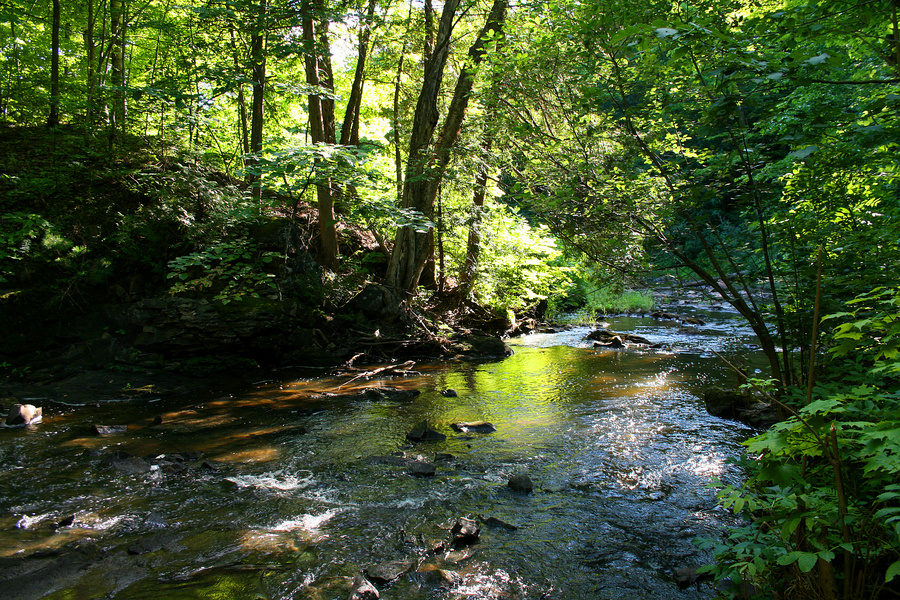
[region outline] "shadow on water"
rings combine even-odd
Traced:
[[[424,366],[420,377],[367,382],[420,390],[418,397],[397,399],[322,395],[360,389],[326,377],[296,376],[226,397],[191,401],[127,402],[46,412],[43,425],[0,433],[0,555],[3,598],[216,598],[347,598],[349,580],[362,570],[392,561],[408,561],[410,572],[381,587],[382,598],[441,598],[709,598],[716,594],[709,587],[677,589],[671,570],[708,561],[690,542],[696,535],[717,536],[730,520],[715,504],[712,479],[736,483],[741,476],[729,462],[751,430],[707,415],[697,394],[707,385],[733,385],[731,375],[708,351],[743,352],[752,339],[736,322],[724,320],[687,333],[639,319],[622,320],[612,326],[664,342],[665,351],[593,349],[583,339],[586,329],[520,338],[510,359],[488,364],[459,363]],[[459,517],[500,520],[482,526],[480,541],[467,549],[439,548]],[[424,419],[448,439],[411,445],[405,435]],[[463,421],[490,421],[498,430],[490,434],[456,434],[449,425]],[[510,476],[526,472],[536,485],[532,494],[513,493],[506,485]],[[126,433],[99,438],[89,432],[96,422],[130,425]],[[417,478],[410,473],[410,460],[426,461],[434,465],[435,475]],[[438,393],[449,387],[459,394],[451,399]]]

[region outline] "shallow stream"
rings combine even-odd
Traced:
[[[709,351],[752,359],[752,335],[736,318],[719,312],[691,330],[645,318],[610,319],[609,328],[662,342],[664,349],[593,349],[585,328],[513,339],[514,356],[498,362],[419,365],[420,376],[350,383],[315,372],[288,372],[239,392],[205,398],[118,401],[98,398],[96,406],[70,407],[46,400],[42,424],[0,434],[0,599],[264,599],[347,598],[350,580],[362,571],[397,560],[411,570],[379,588],[384,599],[689,599],[715,596],[710,586],[677,588],[672,570],[709,561],[691,542],[695,536],[719,536],[731,517],[716,506],[711,480],[739,483],[741,474],[729,461],[752,430],[708,415],[698,395],[705,386],[734,384],[727,367]],[[480,520],[479,542],[460,548],[441,547],[458,518]],[[364,387],[387,385],[422,392],[412,398],[348,397]],[[447,436],[445,441],[409,443],[405,435],[423,421]],[[488,420],[498,430],[488,434],[453,432],[451,423]],[[507,488],[511,475],[527,473],[536,488],[528,495]],[[434,476],[413,476],[404,458],[433,463]],[[90,429],[95,424],[128,425],[126,432],[98,437]],[[440,394],[455,389],[457,398]]]

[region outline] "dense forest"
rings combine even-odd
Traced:
[[[207,302],[228,314],[244,309],[301,323],[305,345],[352,330],[357,335],[437,335],[446,328],[481,327],[500,334],[527,319],[649,308],[646,294],[628,302],[626,291],[695,284],[731,305],[753,328],[769,369],[744,387],[778,406],[784,420],[748,443],[748,484],[721,491],[722,505],[745,517],[745,525],[715,545],[715,576],[754,583],[760,598],[888,598],[900,569],[900,431],[898,427],[900,208],[900,3],[896,0],[715,0],[683,2],[601,0],[368,2],[309,0],[0,0],[0,300],[5,323],[0,354],[9,380],[25,375],[38,356],[68,353],[90,323],[96,336],[141,355],[163,346],[132,322],[83,317],[102,304],[153,310],[148,298]],[[51,343],[43,335],[59,320],[82,323]]]

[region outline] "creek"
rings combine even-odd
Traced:
[[[70,406],[46,402],[42,424],[0,433],[0,599],[277,599],[348,598],[348,582],[360,571],[393,561],[406,561],[412,570],[379,589],[385,599],[689,599],[714,597],[711,586],[677,588],[672,569],[698,566],[711,560],[691,543],[696,536],[719,536],[734,517],[716,506],[713,479],[738,485],[741,470],[730,463],[752,429],[707,415],[699,395],[706,386],[734,386],[734,376],[710,351],[755,361],[752,334],[733,314],[703,314],[706,324],[688,331],[647,318],[610,318],[610,329],[642,335],[665,346],[657,350],[592,348],[584,327],[553,334],[533,334],[510,341],[515,355],[499,362],[417,365],[422,375],[352,383],[314,371],[291,371],[239,391],[205,397],[131,400],[101,399],[93,406]],[[470,547],[438,550],[456,520],[465,517],[482,521],[480,539]],[[380,384],[422,392],[412,398],[349,397],[347,393]],[[410,444],[405,435],[425,419],[448,439]],[[497,428],[494,433],[456,433],[451,423],[487,420]],[[402,457],[427,461],[435,466],[434,476],[413,477]],[[536,487],[529,495],[510,490],[508,479],[526,472]],[[100,437],[90,431],[94,423],[129,425],[126,432]],[[447,398],[439,392],[451,387],[459,396]]]

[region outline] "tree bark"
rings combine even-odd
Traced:
[[[50,102],[50,110],[47,123],[48,127],[52,128],[58,126],[59,122],[59,40],[60,18],[60,0],[52,0],[52,20],[51,79]]]
[[[255,154],[262,151],[263,143],[264,113],[264,103],[266,76],[266,60],[265,45],[267,33],[266,20],[268,8],[266,0],[258,0],[256,19],[251,32],[252,94],[250,139],[249,146],[250,152]],[[250,174],[246,180],[252,187],[252,196],[258,203],[261,199],[260,174]],[[251,159],[251,165],[255,163],[256,159]]]
[[[435,44],[434,33],[433,16],[434,12],[432,0],[424,0],[424,27],[425,31],[423,53],[423,57],[426,62],[429,60],[434,49],[434,42]]]
[[[358,57],[350,94],[342,125],[339,143],[343,145],[359,146],[359,123],[365,77],[365,72],[371,29],[371,24],[375,12],[376,0],[369,0],[365,20],[361,27],[359,38]]]
[[[434,202],[453,148],[458,138],[475,79],[476,69],[484,57],[486,40],[490,35],[501,32],[505,19],[508,0],[495,0],[485,25],[469,50],[469,61],[459,75],[453,97],[440,134],[433,150],[429,152],[432,136],[438,120],[437,99],[441,78],[449,50],[452,20],[459,3],[449,0],[445,3],[432,57],[427,63],[423,86],[417,106],[411,135],[402,206],[416,210],[430,220],[433,216]],[[410,296],[414,295],[425,264],[430,256],[433,242],[433,229],[419,235],[410,227],[400,227],[397,233],[394,250],[387,271],[386,284]]]
[[[247,105],[244,90],[244,85],[239,82],[237,96],[241,153],[245,155],[250,153],[250,148]],[[243,67],[241,64],[234,28],[230,28],[230,38],[234,65],[237,72],[243,71]]]
[[[112,71],[111,75],[113,85],[119,87],[113,95],[113,101],[109,116],[110,136],[111,143],[117,138],[120,128],[124,133],[126,114],[126,104],[124,91],[125,79],[125,21],[124,16],[125,0],[109,0],[110,22],[110,55]]]
[[[487,161],[491,151],[493,138],[487,131],[482,139],[482,158],[478,163],[475,179],[475,188],[473,194],[473,209],[468,233],[466,255],[458,277],[458,292],[461,300],[467,299],[470,294],[475,281],[480,258],[481,244],[481,224],[488,177],[488,165]],[[487,118],[490,120],[490,113]]]
[[[311,0],[305,0],[301,8],[302,14],[303,37],[306,47],[305,67],[307,83],[312,89],[308,96],[310,138],[314,144],[325,143],[334,143],[333,102],[330,113],[326,102],[324,104],[320,92],[323,83],[320,77],[320,60],[319,53],[316,49],[316,33]],[[318,223],[320,233],[319,248],[319,262],[328,269],[336,269],[339,251],[334,210],[334,199],[329,181],[316,181],[317,193]],[[328,134],[329,128],[325,120],[330,114],[331,120],[331,140]]]

